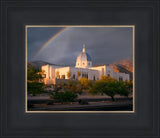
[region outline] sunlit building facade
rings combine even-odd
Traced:
[[[89,54],[86,52],[85,47],[84,45],[82,51],[77,57],[75,67],[66,66],[66,67],[59,66],[47,64],[42,66],[42,70],[44,71],[44,83],[47,84],[55,84],[60,80],[65,82],[66,81],[72,78],[74,80],[80,79],[82,77],[88,78],[90,80],[98,80],[100,79],[102,75],[109,76],[116,79],[117,80],[121,80],[123,81],[130,80],[130,78],[129,74],[124,73],[116,72],[113,71],[113,67],[106,65],[93,67],[92,64],[92,60]]]

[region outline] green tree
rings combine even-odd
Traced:
[[[131,93],[133,92],[133,81],[125,81],[124,84],[125,85],[127,90]]]
[[[44,78],[42,76],[44,72],[40,69],[36,68],[36,67],[29,63],[27,65],[27,80],[30,81],[37,81],[37,83],[40,79]]]
[[[37,94],[41,94],[41,93],[45,92],[44,89],[43,85],[44,87],[44,83],[34,82],[27,82],[27,89],[28,93],[33,95],[33,96]]]
[[[97,81],[92,85],[94,86],[90,89],[90,93],[94,95],[97,94],[101,94],[101,95],[105,94],[111,97],[113,101],[115,100],[114,97],[116,93],[117,95],[117,91],[116,84],[115,82],[108,81],[108,82],[103,80],[99,80]]]
[[[117,84],[118,92],[117,92],[119,95],[128,97],[129,93],[128,89],[126,87],[125,82],[121,81],[117,81]]]
[[[65,86],[64,85],[65,90],[70,91],[72,92],[81,94],[82,92],[82,88],[80,84],[79,85],[78,81],[73,80],[69,80]]]
[[[111,97],[113,101],[115,100],[114,97],[117,93],[118,94],[123,95],[128,97],[129,92],[128,91],[125,86],[123,82],[119,81],[121,82],[115,80],[115,79],[110,78],[108,79],[103,79],[99,80],[94,83],[92,88],[90,89],[90,93],[94,95],[97,94],[103,94],[101,95],[105,94]]]
[[[27,89],[28,93],[33,95],[40,94],[44,92],[45,92],[44,89],[44,83],[38,82],[44,77],[42,77],[44,73],[44,71],[41,71],[43,70],[37,68],[31,64],[29,62],[27,65]]]
[[[89,89],[90,88],[92,84],[90,80],[84,77],[83,77],[79,79],[79,83],[82,88],[85,89]]]

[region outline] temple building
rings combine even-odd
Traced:
[[[93,67],[92,64],[92,60],[90,56],[86,51],[85,49],[85,45],[83,45],[83,48],[81,53],[77,56],[76,63],[75,67],[66,66],[66,67],[59,66],[53,65],[48,64],[41,67],[44,72],[44,83],[47,84],[55,84],[61,81],[65,82],[66,81],[71,78],[74,80],[79,79],[82,77],[88,78],[90,80],[99,80],[103,74],[104,75],[109,76],[116,79],[117,80],[121,80],[123,81],[130,80],[129,74],[124,73],[116,72],[113,71],[113,67],[106,65]]]

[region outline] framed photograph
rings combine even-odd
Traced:
[[[1,44],[1,56],[0,105],[0,138],[9,137],[36,138],[34,137],[48,138],[67,137],[72,138],[86,137],[129,138],[133,137],[138,138],[160,138],[159,100],[159,80],[160,76],[159,71],[159,51],[159,33],[160,5],[159,1],[142,0],[136,1],[129,0],[109,1],[108,0],[102,1],[49,1],[38,0],[32,1],[12,1],[6,0],[1,2]]]
[[[52,111],[60,112],[64,111],[73,112],[79,111],[96,113],[109,111],[110,112],[116,111],[121,112],[125,111],[129,113],[134,112],[134,94],[133,90],[134,86],[134,68],[133,64],[134,58],[134,42],[135,26],[133,25],[120,26],[116,25],[112,26],[94,26],[90,25],[74,26],[69,25],[67,26],[63,25],[59,26],[54,25],[50,26],[44,25],[39,26],[37,25],[26,25],[26,57],[26,69],[26,89],[26,112],[32,113],[44,111],[48,113]],[[90,53],[95,56],[90,56]]]

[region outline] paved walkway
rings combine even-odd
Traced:
[[[98,99],[111,98],[110,96],[104,95],[97,95],[93,96],[89,95],[80,95],[79,94],[78,99]],[[42,95],[44,96],[29,96],[27,97],[29,101],[30,100],[47,100],[51,98],[47,95]],[[115,98],[127,98],[125,96],[115,95],[114,99]],[[131,99],[132,96],[133,95],[129,96]]]

